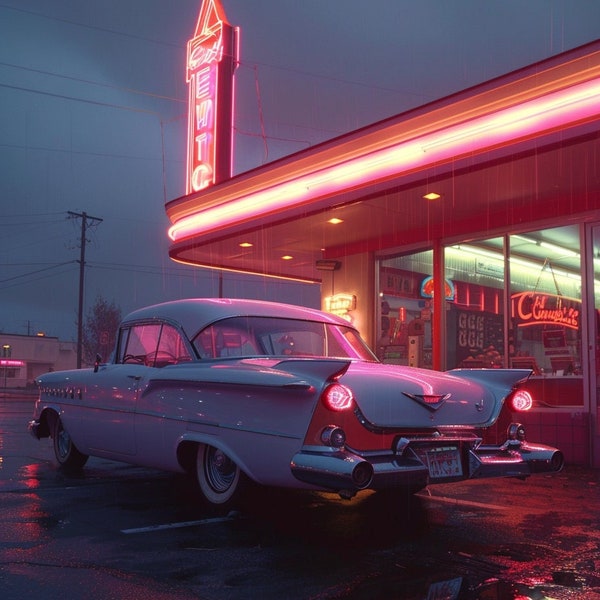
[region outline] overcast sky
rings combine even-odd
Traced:
[[[86,244],[86,308],[99,296],[116,303],[124,313],[147,304],[183,297],[218,295],[217,273],[179,265],[169,260],[164,204],[184,194],[186,101],[185,44],[194,32],[201,0],[0,0],[0,207],[0,332],[24,334],[42,331],[65,340],[76,340],[81,222],[67,213],[85,213],[92,218]],[[222,0],[230,23],[241,28],[241,64],[236,74],[235,173],[239,173],[346,132],[463,89],[598,38],[600,19],[599,0]],[[318,287],[225,273],[224,296],[266,298],[319,306]]]

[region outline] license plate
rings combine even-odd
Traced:
[[[456,600],[460,597],[460,593],[462,585],[462,578],[456,578],[456,579],[434,583],[430,586],[428,591],[427,600]]]
[[[460,458],[460,454],[457,448],[444,448],[429,451],[426,453],[430,477],[435,478],[445,478],[462,476],[463,472]]]

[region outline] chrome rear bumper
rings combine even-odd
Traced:
[[[415,444],[404,444],[400,452],[374,456],[362,456],[349,450],[320,447],[306,447],[294,456],[291,465],[292,474],[302,482],[324,489],[352,494],[361,489],[381,489],[405,487],[416,489],[424,487],[429,484],[444,483],[475,478],[514,477],[526,477],[532,474],[559,472],[564,466],[564,457],[560,450],[547,446],[530,444],[525,441],[509,440],[501,446],[483,446],[473,447],[464,440],[438,439],[427,443],[420,440]],[[428,453],[441,448],[448,448],[460,455],[460,465],[457,472],[435,476],[428,465]]]

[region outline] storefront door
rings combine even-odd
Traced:
[[[591,228],[591,261],[593,273],[593,303],[590,303],[590,338],[589,342],[590,352],[589,364],[590,374],[590,411],[592,446],[592,453],[591,462],[593,467],[600,467],[600,409],[599,405],[600,391],[600,225],[596,225]]]

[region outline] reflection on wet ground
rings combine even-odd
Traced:
[[[2,526],[0,538],[0,588],[44,598],[55,598],[68,577],[72,600],[95,600],[91,590],[111,590],[115,597],[130,598],[121,586],[129,586],[139,597],[226,600],[264,599],[309,600],[340,599],[496,600],[555,599],[600,600],[600,471],[570,467],[558,475],[533,477],[527,480],[476,481],[432,487],[415,497],[389,497],[366,492],[347,502],[333,494],[264,489],[253,491],[240,511],[220,516],[199,505],[194,487],[187,478],[93,458],[78,477],[67,477],[48,459],[52,450],[29,438],[24,428],[29,412],[3,418],[0,483]]]

